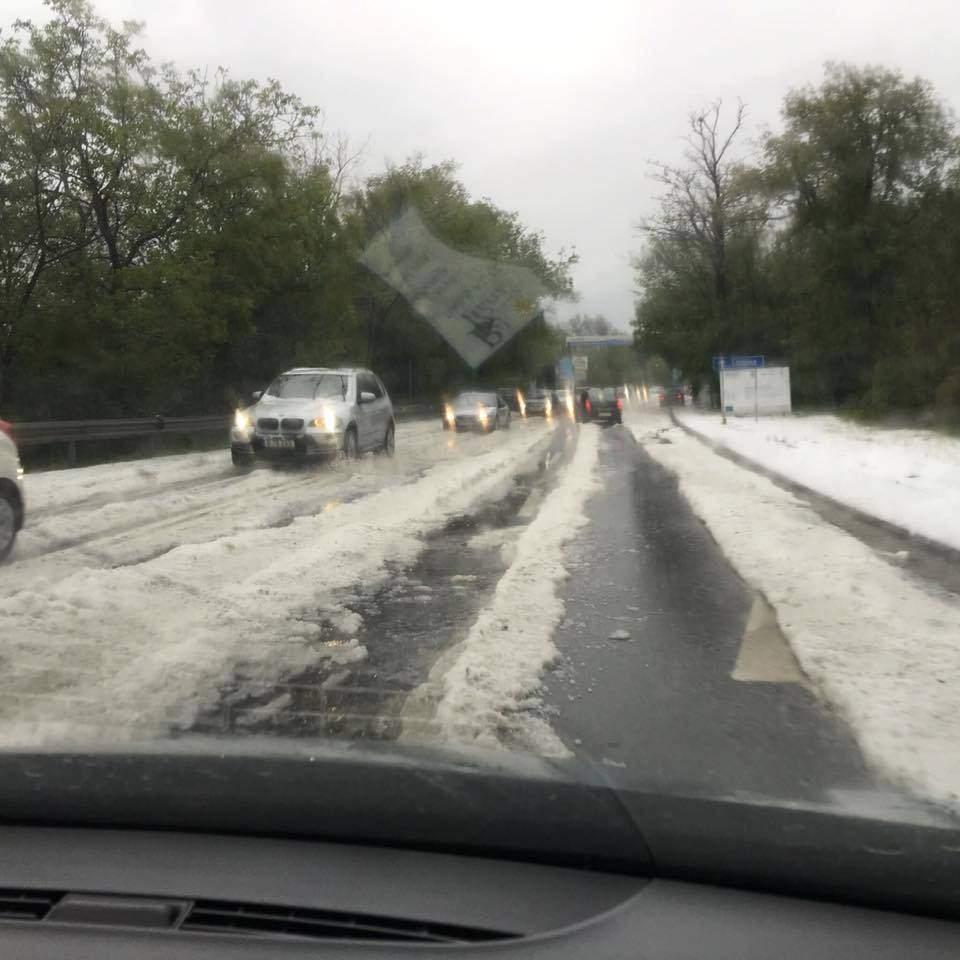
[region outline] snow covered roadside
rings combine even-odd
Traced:
[[[227,477],[233,472],[228,451],[221,450],[157,457],[34,473],[28,471],[26,477],[29,511],[40,515],[49,510],[58,510],[85,502],[95,503],[137,495],[144,495],[173,483],[184,484],[219,477]]]
[[[718,415],[689,411],[678,414],[687,426],[767,469],[774,471],[841,503],[904,528],[913,533],[960,550],[960,439],[918,429],[886,429],[856,424],[831,415],[779,417],[764,418],[757,422],[748,418],[730,418],[725,426]]]
[[[848,721],[867,760],[935,802],[960,803],[960,604],[926,592],[857,539],[820,518],[800,500],[766,478],[731,462],[661,417],[630,417],[629,426],[647,453],[678,476],[681,491],[742,577],[769,600],[803,669],[823,695]]]
[[[551,637],[565,610],[556,585],[567,575],[564,563],[564,547],[587,521],[584,511],[586,500],[599,483],[594,475],[598,456],[599,430],[579,430],[576,451],[557,484],[546,497],[538,513],[512,546],[513,561],[500,579],[489,605],[481,612],[446,673],[427,683],[440,689],[433,721],[437,736],[442,742],[526,750],[544,756],[565,756],[568,751],[546,721],[536,714],[541,671],[558,654]]]
[[[398,453],[394,459],[366,456],[355,464],[276,471],[267,468],[239,472],[231,465],[228,450],[50,472],[27,477],[27,523],[19,538],[12,565],[3,569],[0,594],[26,586],[40,577],[62,575],[80,566],[112,566],[136,561],[183,543],[214,539],[224,533],[269,526],[286,517],[315,512],[328,499],[337,499],[345,486],[354,497],[387,484],[407,480],[406,474],[442,460],[470,454],[467,442],[448,450],[435,421],[400,425],[397,434]],[[73,555],[46,560],[46,554],[81,546]],[[35,502],[47,505],[34,513]],[[95,551],[88,549],[92,540],[97,540]]]
[[[0,601],[0,741],[13,746],[70,741],[94,742],[158,736],[190,724],[201,708],[217,701],[221,687],[230,684],[238,666],[256,683],[282,680],[325,658],[349,663],[366,655],[356,640],[324,642],[319,619],[324,615],[344,633],[356,632],[360,620],[338,604],[338,592],[361,580],[371,587],[388,575],[387,562],[410,563],[422,548],[422,536],[496,491],[547,437],[543,430],[517,429],[489,439],[487,452],[441,464],[405,486],[388,488],[333,510],[298,517],[285,527],[235,532],[208,542],[186,544],[134,566],[79,571],[57,582],[19,591]]]

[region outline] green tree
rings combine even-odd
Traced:
[[[358,252],[408,207],[414,207],[435,236],[458,251],[527,267],[540,278],[549,294],[557,298],[571,298],[573,291],[570,269],[577,257],[562,250],[554,259],[545,252],[543,235],[524,226],[516,213],[504,211],[488,199],[474,201],[456,175],[456,164],[451,161],[428,165],[419,156],[370,179],[350,197],[348,221]],[[467,369],[461,359],[403,298],[358,264],[356,282],[356,309],[366,325],[366,362],[382,371],[391,390],[404,391],[412,369],[415,393],[433,395],[452,384],[479,379],[510,378],[523,371],[529,375],[545,362],[552,362],[559,354],[555,335],[543,319],[536,319],[475,373]]]
[[[788,219],[788,229],[779,237],[775,268],[791,293],[783,305],[791,351],[801,381],[813,386],[812,395],[838,402],[872,397],[881,402],[912,406],[922,402],[925,390],[916,388],[932,373],[911,345],[919,312],[929,309],[914,283],[917,255],[925,256],[932,238],[916,228],[933,214],[956,164],[956,143],[951,119],[926,80],[906,80],[898,73],[878,67],[862,68],[832,63],[820,88],[795,91],[786,98],[783,110],[785,131],[766,140],[766,181]],[[955,229],[935,239],[938,247],[957,235]]]

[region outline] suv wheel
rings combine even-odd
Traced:
[[[343,442],[342,455],[343,459],[348,460],[357,460],[359,451],[357,433],[355,427],[350,427],[345,433]]]
[[[13,549],[17,531],[17,505],[12,495],[0,490],[0,560],[5,559]]]
[[[253,454],[247,451],[241,450],[235,448],[231,448],[231,456],[232,464],[236,467],[249,467],[253,465]]]
[[[395,428],[393,423],[388,425],[384,442],[382,448],[382,452],[388,457],[393,457],[395,452]]]

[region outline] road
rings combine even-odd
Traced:
[[[555,637],[562,658],[547,680],[547,698],[565,742],[617,771],[617,781],[723,795],[752,794],[771,797],[818,799],[831,789],[859,790],[873,784],[850,730],[809,688],[768,608],[740,579],[678,491],[676,478],[651,459],[625,429],[606,430],[599,460],[605,488],[589,504],[590,527],[571,550],[572,575],[565,598],[568,615]]]
[[[518,420],[510,431],[488,436],[445,434],[434,421],[401,425],[396,456],[317,468],[233,470],[225,451],[28,476],[31,516],[11,562],[0,569],[0,738],[8,743],[204,735],[320,736],[491,745],[587,757],[615,782],[726,795],[758,795],[810,800],[873,789],[881,782],[865,763],[852,733],[802,674],[770,608],[746,587],[677,489],[677,481],[644,451],[627,428]]]

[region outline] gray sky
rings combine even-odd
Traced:
[[[763,126],[777,126],[780,100],[789,88],[820,81],[825,60],[878,63],[928,78],[951,107],[960,104],[960,19],[955,0],[905,2],[736,0],[544,2],[537,0],[255,0],[101,0],[95,6],[108,20],[146,20],[143,43],[153,58],[190,66],[227,66],[235,77],[276,77],[288,89],[325,109],[327,131],[345,133],[355,145],[366,144],[361,172],[368,173],[420,151],[430,161],[454,158],[471,193],[519,212],[524,223],[544,231],[551,251],[574,245],[582,258],[574,274],[582,302],[558,312],[601,312],[625,330],[632,316],[633,280],[628,258],[642,247],[633,225],[651,211],[655,187],[648,177],[647,160],[679,161],[687,113],[717,97],[733,104],[739,95],[749,106],[752,136]],[[45,11],[39,0],[0,0],[0,25],[20,16],[43,19]]]

